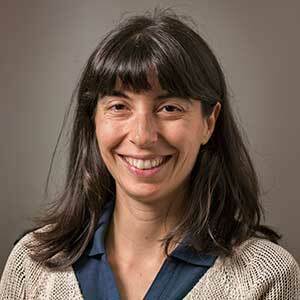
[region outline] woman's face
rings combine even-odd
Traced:
[[[202,117],[201,104],[198,100],[190,100],[173,97],[161,88],[157,79],[153,77],[150,81],[153,90],[141,93],[136,93],[130,90],[124,90],[118,81],[114,93],[99,99],[95,117],[96,135],[101,155],[108,169],[115,180],[117,197],[121,195],[126,195],[144,202],[155,201],[162,199],[172,199],[182,191],[187,182],[190,173],[193,167],[202,142],[207,142],[212,129],[207,120]]]

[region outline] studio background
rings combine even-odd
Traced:
[[[299,137],[300,127],[299,115],[300,111],[299,91],[300,83],[300,54],[299,22],[300,1],[255,0],[250,2],[237,0],[151,1],[142,0],[108,1],[51,0],[46,1],[30,0],[26,1],[0,0],[0,32],[1,36],[0,61],[1,114],[0,121],[1,144],[0,151],[0,186],[1,190],[0,213],[0,275],[16,238],[22,231],[31,226],[30,218],[34,216],[43,202],[43,193],[51,158],[68,104],[85,62],[103,35],[115,25],[120,18],[152,8],[159,3],[161,7],[172,6],[176,12],[191,16],[197,24],[199,32],[213,49],[221,64],[226,76],[233,108],[248,138],[250,151],[263,188],[262,203],[266,212],[266,223],[280,232],[283,236],[281,243],[300,263],[299,214],[300,204],[299,197],[300,141]],[[60,151],[61,161],[54,163],[54,176],[58,186],[63,172],[63,160],[65,153]]]

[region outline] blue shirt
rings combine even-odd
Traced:
[[[93,238],[83,254],[73,265],[74,270],[83,296],[85,300],[119,300],[120,296],[117,287],[114,275],[108,261],[105,249],[105,236],[114,207],[114,201],[109,201],[105,206]],[[166,259],[147,292],[144,298],[146,300],[151,300],[166,299],[170,300],[181,299],[189,292],[205,273],[214,262],[217,256],[198,254],[192,251],[192,249],[181,244],[169,255],[172,257]]]

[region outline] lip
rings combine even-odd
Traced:
[[[120,155],[122,157],[129,157],[134,159],[149,160],[159,158],[166,158],[172,155],[143,155],[145,156],[139,155],[127,155],[117,154]]]
[[[160,166],[149,169],[143,169],[145,170],[139,169],[129,164],[122,155],[118,155],[124,163],[128,170],[134,175],[140,177],[151,177],[155,175],[161,171],[170,160],[172,157],[172,155],[170,155],[166,156],[166,159]]]

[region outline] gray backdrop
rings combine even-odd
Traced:
[[[214,50],[222,65],[228,81],[233,106],[248,137],[250,150],[263,186],[263,204],[266,210],[266,223],[283,233],[282,245],[300,262],[299,217],[299,168],[300,164],[299,119],[300,106],[299,95],[300,46],[298,13],[300,9],[300,1],[255,0],[251,1],[232,0],[156,1],[136,0],[86,1],[72,0],[24,1],[0,0],[0,30],[1,36],[0,59],[1,110],[0,123],[1,138],[0,157],[0,183],[1,187],[0,218],[1,237],[0,252],[0,275],[15,238],[30,224],[29,218],[36,214],[43,201],[42,196],[51,156],[62,122],[65,110],[84,64],[99,40],[119,19],[124,12],[140,12],[153,7],[158,3],[162,6],[173,6],[177,12],[190,15],[197,22],[199,30]],[[55,172],[59,173],[64,168],[58,163]]]

